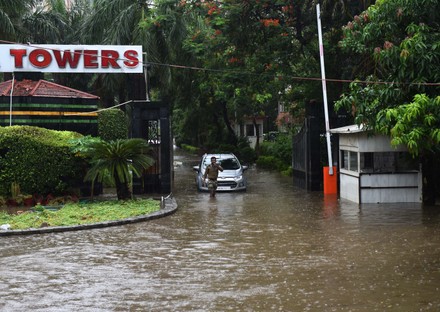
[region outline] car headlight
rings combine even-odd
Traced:
[[[240,176],[236,176],[233,178],[237,181],[242,180],[242,175],[238,175]]]

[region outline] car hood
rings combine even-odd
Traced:
[[[235,177],[235,176],[243,174],[241,169],[236,169],[238,170],[223,170],[223,172],[219,172],[219,178],[231,177]]]
[[[235,170],[224,170],[221,172],[219,172],[218,178],[226,178],[235,177],[239,175],[242,175],[242,169],[239,169]],[[202,174],[203,176],[204,172],[204,170]]]

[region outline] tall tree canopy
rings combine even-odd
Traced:
[[[353,111],[356,123],[366,124],[369,128],[381,133],[391,134],[394,143],[407,145],[411,152],[415,155],[439,148],[440,138],[440,115],[438,114],[440,79],[440,2],[436,0],[418,0],[414,1],[398,0],[380,0],[346,25],[341,46],[354,55],[358,62],[353,75],[360,80],[351,84],[349,92],[345,93],[337,104],[338,108],[345,108]]]
[[[230,124],[233,120],[239,124],[244,116],[251,117],[264,116],[274,124],[278,105],[282,104],[294,115],[301,115],[305,103],[320,96],[321,81],[306,79],[320,77],[319,54],[317,35],[315,1],[259,1],[255,0],[239,1],[231,0],[226,2],[208,1],[199,1],[183,2],[187,12],[197,12],[199,17],[190,27],[189,36],[185,42],[185,49],[193,55],[195,60],[191,65],[205,69],[200,73],[192,74],[191,84],[185,90],[192,90],[192,95],[186,92],[187,100],[181,102],[178,113],[182,114],[180,130],[188,137],[198,138],[197,144],[203,144],[206,137],[210,137],[215,140],[220,137],[227,137],[234,141]],[[355,4],[348,4],[344,1],[324,1],[322,14],[325,21],[325,28],[328,58],[337,60],[329,63],[328,72],[332,77],[340,77],[341,72],[339,51],[335,48],[340,38],[342,23],[346,23],[354,14],[363,11],[371,1],[361,1]],[[330,89],[330,99],[334,100],[340,95],[341,85]],[[194,109],[202,113],[194,117]],[[200,125],[198,135],[194,125]],[[229,131],[223,133],[224,124]],[[184,127],[189,123],[193,127]],[[209,128],[206,124],[214,126]]]
[[[360,80],[351,84],[348,92],[343,95],[336,105],[337,108],[344,108],[352,111],[356,123],[365,125],[374,132],[391,135],[392,143],[406,145],[414,157],[419,156],[422,165],[425,184],[424,189],[424,202],[435,203],[438,176],[440,169],[438,159],[440,152],[440,29],[440,2],[436,0],[379,0],[377,3],[348,23],[344,30],[345,37],[341,42],[341,46],[351,52],[354,60],[358,61],[353,75]]]

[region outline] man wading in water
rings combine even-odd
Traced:
[[[217,180],[219,172],[219,171],[223,171],[223,169],[220,165],[216,163],[216,157],[212,156],[214,157],[211,157],[211,164],[207,166],[203,178],[204,184],[206,180],[207,177],[208,179],[207,185],[210,192],[210,197],[215,197],[215,195],[217,187]]]

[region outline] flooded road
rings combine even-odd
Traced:
[[[261,171],[253,168],[247,171],[249,185],[246,193],[218,193],[216,199],[210,199],[208,193],[198,193],[195,188],[193,167],[199,158],[185,156],[176,151],[175,189],[174,193],[179,209],[174,215],[142,223],[94,230],[26,236],[0,237],[0,311],[275,311],[440,311],[440,207],[423,208],[419,205],[358,205],[294,188],[290,179],[273,172]]]

